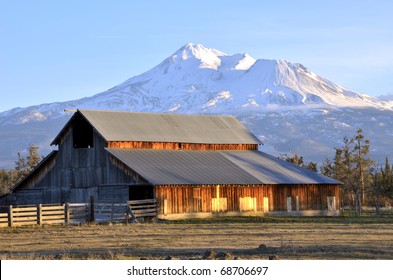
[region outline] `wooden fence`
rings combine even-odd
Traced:
[[[8,217],[8,213],[0,213],[0,227],[7,227],[9,224]]]
[[[130,211],[130,215],[134,218],[155,217],[157,216],[157,206],[156,199],[151,199],[149,200],[140,200],[128,201],[128,210]]]
[[[89,203],[74,203],[72,204],[66,204],[66,211],[65,209],[66,215],[66,219],[65,223],[68,224],[82,224],[87,222],[92,221],[90,212],[91,208],[89,207]]]
[[[121,221],[125,221],[127,218],[127,203],[111,203],[109,204],[96,204],[94,209],[95,215],[94,213],[95,221],[114,221],[112,222]]]
[[[157,216],[157,209],[156,200],[140,200],[136,201],[130,201],[126,203],[69,203],[61,205],[47,205],[41,204],[37,205],[11,206],[7,207],[8,213],[0,213],[0,227],[34,225],[57,224],[80,224],[92,222],[122,222],[137,221],[148,217],[153,218]]]

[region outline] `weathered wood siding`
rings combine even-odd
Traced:
[[[273,191],[274,195],[273,197],[274,211],[287,211],[287,198],[291,196],[292,211],[296,210],[296,197],[298,197],[299,203],[299,210],[327,210],[327,196],[335,196],[337,201],[339,201],[340,195],[340,185],[275,185],[271,187]]]
[[[212,199],[217,197],[217,185],[202,185],[200,186],[156,186],[155,193],[160,206],[159,213],[164,215],[164,203],[166,206],[166,214],[190,213],[195,212],[212,212]],[[240,197],[256,197],[257,202],[256,211],[264,211],[263,204],[264,197],[268,197],[270,202],[273,196],[271,188],[267,186],[251,186],[237,185],[223,186],[219,185],[219,198],[226,198],[227,202],[227,211],[240,211],[239,200]],[[195,197],[194,189],[199,189],[200,194]],[[271,211],[274,209],[268,209]]]
[[[98,133],[94,132],[93,139],[93,147],[77,149],[73,147],[72,128],[62,135],[58,152],[52,161],[41,168],[37,174],[24,183],[14,194],[7,197],[5,204],[24,204],[47,203],[88,202],[92,195],[96,202],[105,201],[126,201],[128,198],[128,189],[130,184],[137,183],[145,183],[140,177],[113,157],[105,150],[106,142]]]
[[[130,141],[109,141],[107,146],[110,148],[138,149],[160,149],[183,150],[258,150],[258,144],[206,144],[184,143],[162,142],[152,142]]]
[[[240,198],[256,198],[256,207],[255,211],[267,211],[264,208],[264,201],[267,196],[269,205],[268,207],[269,211],[287,211],[287,196],[293,200],[292,205],[296,205],[296,196],[298,196],[300,211],[305,210],[327,210],[327,196],[335,196],[337,201],[339,201],[339,186],[335,185],[251,185],[247,186],[241,185],[219,185],[219,198],[226,198],[227,211],[240,211]],[[155,187],[156,198],[159,204],[159,214],[173,214],[203,212],[212,212],[212,199],[217,198],[217,186],[213,185],[179,186],[161,185]]]

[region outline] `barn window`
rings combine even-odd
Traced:
[[[75,121],[75,123],[73,127],[73,147],[77,149],[80,148],[92,148],[93,146],[93,127],[85,120],[81,118],[79,120]]]

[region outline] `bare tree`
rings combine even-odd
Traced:
[[[3,195],[7,193],[11,190],[13,186],[25,178],[38,164],[42,159],[38,151],[38,147],[33,144],[28,147],[27,156],[23,156],[19,151],[18,158],[15,162],[15,167],[10,170],[3,170],[5,169],[0,170],[0,195]]]

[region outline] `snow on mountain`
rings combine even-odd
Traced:
[[[217,50],[208,48],[201,45],[189,43],[181,48],[157,66],[142,74],[131,78],[123,83],[102,93],[82,99],[59,103],[45,104],[29,107],[25,109],[13,109],[6,112],[0,113],[0,117],[7,117],[7,121],[15,123],[21,123],[35,120],[40,121],[50,118],[61,116],[63,109],[74,109],[78,108],[93,109],[105,109],[139,111],[191,113],[219,113],[227,111],[250,109],[264,110],[284,106],[298,106],[311,105],[341,107],[372,107],[380,109],[392,109],[392,105],[388,102],[355,92],[346,89],[313,73],[302,65],[281,60],[253,59],[249,54],[242,54],[228,55]]]
[[[288,111],[311,127],[302,126],[305,130],[318,127],[309,122],[316,119],[315,115],[331,118],[331,128],[340,127],[340,123],[345,123],[344,116],[351,118],[348,126],[354,130],[361,124],[354,116],[359,112],[367,119],[368,114],[378,114],[383,111],[385,116],[393,112],[393,103],[352,91],[319,76],[300,64],[281,60],[254,59],[248,54],[239,54],[229,55],[214,49],[207,48],[202,45],[189,43],[185,45],[154,68],[130,79],[104,92],[77,100],[38,105],[25,108],[16,108],[0,113],[0,131],[8,130],[18,134],[16,127],[23,127],[25,132],[36,130],[45,123],[55,130],[50,133],[52,139],[70,114],[64,113],[64,109],[94,109],[182,113],[227,114],[236,115],[260,137],[270,144],[272,149],[278,153],[290,144],[299,146],[317,144],[311,132],[306,131],[300,136],[289,133],[283,135],[276,129],[293,129],[295,120],[287,116]],[[30,144],[20,140],[17,147],[3,134],[0,140],[0,147],[7,147],[5,154],[14,153]],[[31,143],[49,143],[51,139],[43,139],[36,135],[36,137],[27,137]],[[335,143],[345,135],[337,135],[339,132],[329,131],[336,138]],[[269,121],[269,132],[261,128],[267,126],[261,116]],[[332,138],[325,146],[332,148]],[[283,123],[273,126],[280,118]],[[5,159],[0,158],[0,167]],[[387,124],[382,118],[379,123]],[[284,145],[281,141],[287,141],[288,145]],[[6,134],[10,137],[17,136]],[[297,137],[298,141],[293,140]]]
[[[378,99],[386,101],[393,101],[393,94],[385,94],[387,95],[382,95],[378,97]]]
[[[390,107],[391,108],[393,108],[393,94],[386,94],[388,95],[384,95],[377,97],[381,100],[385,101]]]

